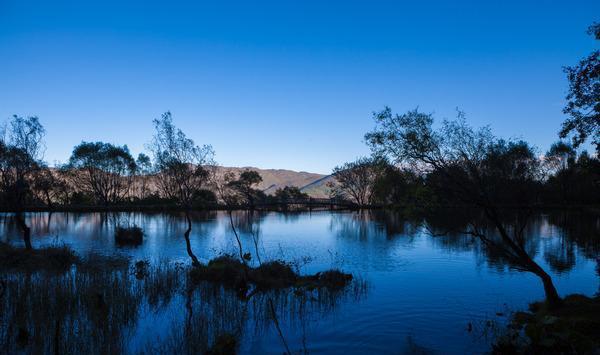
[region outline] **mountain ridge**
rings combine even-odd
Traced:
[[[329,175],[314,173],[303,171],[297,171],[286,169],[263,169],[250,166],[238,167],[222,167],[220,166],[216,169],[221,173],[230,172],[238,174],[246,170],[253,170],[258,172],[261,176],[263,180],[257,187],[267,194],[274,194],[277,189],[287,186],[292,186],[297,188],[315,198],[324,198],[329,196],[329,193],[326,182],[333,177]]]

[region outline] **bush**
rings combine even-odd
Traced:
[[[126,245],[138,246],[142,244],[143,240],[143,230],[136,225],[129,227],[117,227],[115,233],[115,240],[116,244],[121,246]]]
[[[518,312],[514,314],[507,334],[499,338],[493,348],[493,353],[497,354],[514,353],[512,354],[549,353],[576,354],[596,354],[600,349],[600,298],[591,298],[581,295],[574,294],[564,298],[562,306],[557,309],[549,309],[544,301],[530,304],[530,312]]]
[[[351,274],[346,274],[338,270],[329,270],[312,275],[302,276],[297,274],[293,269],[290,264],[279,260],[267,262],[255,268],[251,268],[233,256],[225,255],[211,260],[208,264],[193,268],[190,272],[190,279],[192,283],[198,283],[204,281],[220,284],[226,287],[237,289],[241,291],[248,290],[251,283],[256,289],[262,291],[293,287],[308,289],[326,288],[330,290],[336,290],[346,287],[353,278]]]
[[[211,260],[207,265],[201,265],[192,269],[190,275],[192,282],[207,281],[222,284],[229,287],[240,288],[246,288],[247,281],[246,274],[246,266],[241,262],[235,258],[229,255],[223,255]]]
[[[261,265],[258,267],[251,270],[250,275],[250,279],[257,287],[265,289],[283,288],[291,286],[295,284],[299,277],[288,263],[281,261],[271,261]]]

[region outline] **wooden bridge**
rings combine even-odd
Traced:
[[[294,199],[267,201],[262,201],[255,204],[256,207],[289,207],[291,206],[306,207],[310,209],[315,208],[328,208],[332,209],[341,208],[355,208],[359,207],[356,204],[349,201],[340,199],[320,198],[310,198],[298,199]]]

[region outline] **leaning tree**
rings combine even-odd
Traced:
[[[487,127],[476,130],[467,125],[462,112],[455,121],[444,121],[440,129],[433,129],[433,116],[413,110],[401,115],[394,115],[389,107],[374,115],[377,127],[365,137],[376,154],[386,156],[396,163],[403,164],[439,177],[446,194],[466,205],[475,206],[483,215],[486,225],[474,216],[466,233],[477,238],[491,251],[502,256],[513,269],[534,273],[542,281],[547,301],[551,306],[558,306],[561,301],[551,277],[532,257],[526,247],[525,226],[536,201],[539,184],[540,163],[533,151],[524,141],[511,142],[495,138]],[[487,226],[493,226],[492,231]]]

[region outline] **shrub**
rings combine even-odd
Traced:
[[[251,270],[250,275],[250,279],[257,287],[265,289],[282,288],[289,287],[295,284],[299,277],[288,263],[281,261],[271,261],[261,265],[258,267]]]
[[[122,245],[127,245],[138,246],[142,244],[143,240],[143,230],[136,225],[129,227],[122,227],[120,226],[116,228],[115,235],[115,242],[119,245],[124,246]]]

